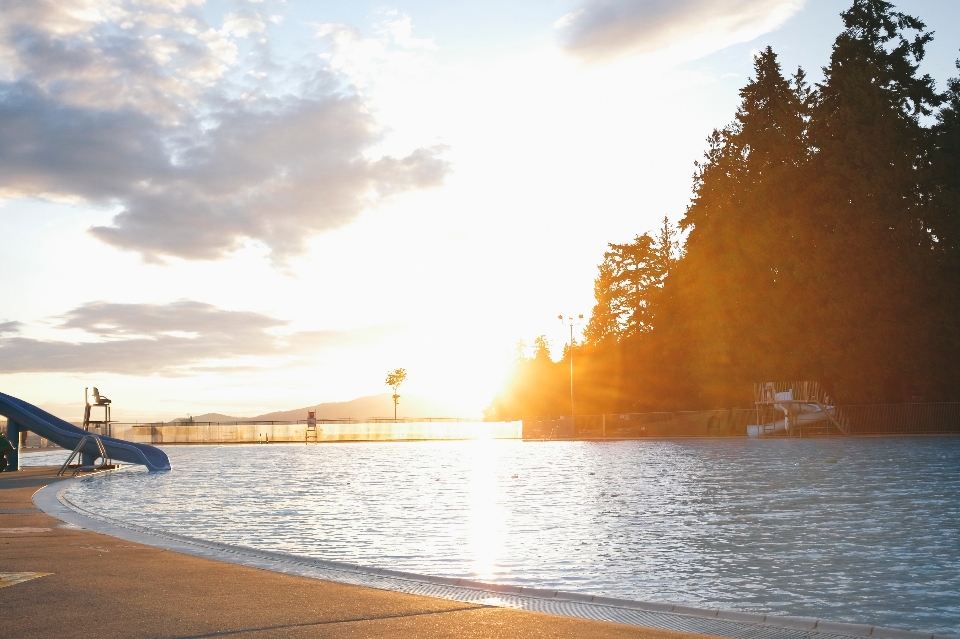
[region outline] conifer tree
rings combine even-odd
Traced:
[[[950,80],[943,98],[944,102],[931,135],[929,182],[930,206],[932,214],[928,219],[933,243],[932,258],[936,263],[926,274],[927,284],[936,286],[937,290],[929,301],[936,306],[937,313],[926,333],[933,338],[924,347],[935,356],[928,365],[929,375],[933,377],[926,390],[926,398],[930,400],[956,400],[957,387],[960,383],[960,324],[956,321],[960,314],[960,77]]]
[[[931,77],[916,73],[931,37],[920,20],[898,12],[886,0],[855,0],[851,8],[842,14],[845,29],[836,39],[824,82],[818,86],[812,115],[811,142],[816,151],[809,180],[810,227],[816,234],[817,313],[820,341],[815,347],[825,355],[822,376],[837,379],[839,394],[857,401],[898,401],[910,379],[920,374],[925,300],[924,274],[931,244],[918,169],[924,162],[927,133],[918,118],[931,114],[939,101]]]
[[[950,264],[950,268],[956,268],[956,261],[960,256],[960,77],[949,80],[947,90],[943,96],[943,107],[937,115],[937,123],[933,128],[930,158],[931,172],[931,181],[930,190],[934,205],[934,215],[930,227],[937,253],[942,256],[942,263]],[[960,59],[956,64],[960,71]]]
[[[804,254],[798,230],[802,225],[796,205],[800,173],[810,156],[806,140],[810,97],[802,69],[791,80],[784,78],[776,55],[769,46],[755,58],[754,76],[741,91],[742,101],[733,123],[709,136],[705,162],[698,164],[694,182],[694,197],[681,224],[689,231],[683,260],[677,265],[677,276],[668,286],[672,346],[665,357],[686,357],[689,374],[723,402],[735,402],[734,396],[749,393],[749,380],[772,368],[783,368],[779,359],[792,354],[778,345],[802,325],[787,309],[787,300],[796,296],[801,288],[798,278]]]
[[[960,78],[951,80],[944,94],[937,94],[932,79],[918,70],[931,37],[921,20],[896,11],[887,0],[855,0],[843,14],[844,30],[835,40],[823,80],[811,91],[802,68],[787,79],[770,47],[759,53],[733,122],[709,136],[707,155],[694,174],[694,195],[679,228],[687,235],[681,252],[669,222],[656,235],[643,234],[630,243],[609,245],[595,282],[596,305],[577,354],[583,380],[577,393],[603,410],[625,411],[751,406],[753,381],[799,379],[819,380],[842,403],[957,400],[960,386],[960,134]],[[522,361],[516,383],[497,400],[516,414],[560,414],[566,404],[565,375],[547,356]],[[937,124],[925,126],[933,114]]]

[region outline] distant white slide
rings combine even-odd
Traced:
[[[795,427],[829,420],[829,416],[834,410],[834,406],[826,406],[823,411],[819,405],[811,403],[797,404],[791,404],[793,413],[789,416]],[[789,430],[786,416],[788,411],[785,405],[775,403],[773,407],[785,413],[785,418],[764,424],[747,426],[747,433],[749,437],[762,437]],[[786,397],[782,398],[778,395],[787,395],[787,393],[778,393],[777,399],[790,399]]]

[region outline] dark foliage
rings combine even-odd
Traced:
[[[931,78],[917,71],[931,37],[920,20],[898,12],[886,0],[856,0],[842,15],[845,28],[835,41],[824,81],[811,89],[801,69],[787,79],[770,47],[756,56],[754,76],[740,92],[742,101],[733,123],[709,136],[704,162],[696,164],[692,200],[679,226],[687,236],[682,251],[676,250],[668,223],[655,238],[644,233],[629,245],[609,245],[595,285],[597,302],[582,345],[576,346],[578,413],[750,406],[753,381],[797,379],[818,380],[843,403],[960,400],[960,156],[960,79],[951,81],[945,93],[938,94]],[[521,359],[512,382],[491,406],[500,417],[564,413],[567,363]],[[927,127],[922,118],[933,115],[937,123]]]

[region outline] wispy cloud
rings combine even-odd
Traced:
[[[53,319],[60,330],[79,331],[83,341],[37,339],[21,336],[19,322],[0,323],[0,373],[55,372],[80,373],[108,373],[175,376],[216,370],[232,372],[261,368],[267,364],[262,358],[287,363],[325,349],[374,342],[392,332],[392,327],[369,327],[346,331],[289,331],[287,321],[261,313],[225,310],[209,304],[188,300],[181,300],[164,304],[122,304],[103,302],[87,303]]]
[[[228,14],[221,25],[209,25],[191,0],[94,2],[85,0],[30,1],[0,0],[0,179],[0,197],[35,197],[84,201],[122,207],[110,225],[91,228],[92,235],[119,248],[137,251],[150,261],[172,256],[190,259],[218,259],[249,240],[264,244],[277,262],[302,251],[309,236],[349,223],[365,208],[402,192],[440,185],[448,168],[439,147],[419,148],[402,157],[376,156],[384,131],[366,102],[336,70],[319,58],[283,83],[270,80],[282,72],[269,59],[267,44],[259,43],[263,69],[240,69],[238,41],[268,35],[269,25],[257,13]]]
[[[624,55],[649,52],[670,48],[687,48],[697,57],[733,44],[752,39],[778,26],[802,7],[804,0],[589,0],[579,8],[560,19],[557,24],[563,47],[567,52],[588,62],[597,62]]]

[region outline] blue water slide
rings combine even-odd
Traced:
[[[24,401],[0,392],[0,415],[5,416],[21,430],[27,430],[47,439],[64,448],[74,450],[83,438],[90,433]],[[102,435],[100,439],[109,457],[115,460],[146,466],[150,471],[165,471],[171,468],[167,455],[161,450],[151,445],[135,443]],[[99,451],[95,442],[89,439],[80,452],[92,459],[99,456]]]

